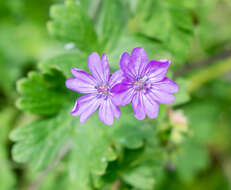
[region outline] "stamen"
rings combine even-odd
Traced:
[[[102,84],[104,85],[99,85],[95,87],[97,90],[97,97],[100,98],[107,98],[110,94],[110,86],[107,84]]]
[[[135,89],[140,91],[141,90],[145,90],[145,91],[149,89],[151,86],[149,82],[147,77],[145,76],[143,77],[137,77],[134,83],[134,87]]]

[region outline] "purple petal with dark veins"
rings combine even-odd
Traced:
[[[143,98],[141,92],[137,92],[137,94],[136,92],[132,100],[132,106],[134,113],[135,117],[139,120],[143,120],[145,117],[145,110]]]
[[[104,54],[102,55],[102,59],[100,59],[100,57],[97,53],[93,52],[88,58],[88,63],[89,69],[93,75],[97,80],[97,81],[102,82],[108,82],[110,74],[110,71],[108,62],[106,54]]]
[[[149,93],[149,95],[152,99],[153,100],[161,104],[169,104],[173,103],[175,99],[173,95],[163,91],[154,89],[151,89]]]
[[[96,91],[95,87],[96,83],[96,82],[93,76],[86,72],[82,70],[79,70],[74,68],[73,67],[72,72],[75,77],[76,78],[71,78],[66,80],[66,87],[72,90],[82,93],[92,93]]]
[[[122,70],[117,70],[117,71],[113,73],[111,77],[110,76],[109,84],[111,88],[122,81],[124,78]]]
[[[108,125],[112,125],[114,120],[114,115],[117,118],[121,117],[120,116],[120,112],[119,108],[114,105],[110,99],[106,99],[108,100],[103,101],[100,106],[99,109],[99,110],[98,114],[101,121]]]
[[[178,85],[177,84],[177,83],[166,77],[163,80],[158,82],[152,83],[153,87],[153,88],[169,93],[176,93],[179,89]]]
[[[148,77],[150,81],[155,82],[156,82],[160,81],[164,79],[168,70],[169,64],[170,66],[170,61],[166,60],[167,61],[163,61],[151,60],[147,65],[145,69],[144,74]]]
[[[145,113],[147,114],[149,118],[153,118],[152,119],[157,117],[158,115],[159,109],[159,105],[152,99],[153,98],[148,95],[150,94],[145,94],[143,95],[144,105]]]
[[[126,51],[121,57],[120,62],[120,66],[122,71],[123,71],[126,76],[127,77],[131,79],[136,78],[135,69],[134,71],[134,66],[133,62],[130,61],[130,56]]]
[[[137,47],[133,49],[131,55],[130,61],[133,62],[134,66],[133,68],[135,71],[136,76],[140,76],[143,75],[144,70],[148,62],[148,56],[144,49],[145,48],[139,47]]]
[[[121,82],[123,83],[120,83],[114,86],[111,90],[112,93],[114,93],[113,96],[113,102],[117,105],[123,106],[130,103],[133,97],[135,91],[132,85],[131,84],[129,85],[125,82]]]
[[[101,102],[97,99],[95,94],[91,94],[83,96],[78,99],[77,100],[73,109],[71,113],[73,116],[77,116],[80,115],[80,122],[83,123],[87,120],[89,116],[93,114],[98,108]]]

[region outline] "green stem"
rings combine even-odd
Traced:
[[[209,81],[210,81],[218,77],[223,76],[227,73],[231,71],[231,58],[229,58],[224,60],[223,60],[216,63],[208,67],[204,68],[199,71],[192,72],[189,76],[189,78],[188,78],[190,83],[189,84],[188,92],[190,92],[190,93],[196,90]]]

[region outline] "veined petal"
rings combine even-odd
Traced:
[[[145,48],[139,47],[137,47],[133,49],[131,55],[131,62],[133,62],[136,76],[142,76],[143,73],[146,66],[148,62],[148,56],[144,49]]]
[[[159,106],[152,98],[151,96],[150,98],[150,96],[148,93],[143,95],[144,105],[145,112],[148,116],[150,118],[156,118],[158,115],[159,110]]]
[[[145,49],[141,47],[137,47],[133,49],[131,55],[133,56],[140,57],[142,62],[147,62],[148,60],[148,56],[145,50],[143,50]]]
[[[113,73],[111,77],[110,76],[109,84],[111,88],[122,81],[124,78],[122,70],[117,70],[117,71]]]
[[[71,113],[74,116],[82,115],[80,117],[80,122],[83,123],[87,120],[89,116],[93,114],[98,108],[100,104],[100,100],[96,98],[97,97],[93,94],[91,94],[83,96],[78,99],[77,100],[73,109]]]
[[[111,106],[114,117],[118,118],[116,119],[120,118],[120,110],[118,106],[116,106],[112,101],[112,105]]]
[[[101,63],[102,67],[103,75],[105,81],[109,81],[110,73],[110,69],[108,59],[106,54],[103,54],[101,58]]]
[[[152,100],[157,102],[161,104],[169,104],[173,103],[175,99],[174,96],[164,91],[153,89],[151,89],[151,92],[150,90],[149,95]]]
[[[131,79],[135,78],[136,77],[133,63],[131,62],[130,61],[130,55],[126,52],[122,54],[120,61],[120,66],[122,71],[124,72],[125,76]]]
[[[96,85],[96,80],[95,79],[92,75],[85,71],[80,69],[74,68],[73,69],[72,67],[71,72],[74,76],[76,78],[78,78],[82,76],[83,77],[87,77],[89,79],[88,83],[90,83],[94,85],[95,83]]]
[[[102,55],[102,59],[100,59],[100,57],[97,53],[93,52],[88,58],[88,63],[89,69],[93,75],[96,79],[97,81],[102,82],[108,82],[109,77],[110,73],[109,65],[108,62],[106,54],[104,54]]]
[[[170,67],[171,62],[167,60],[159,61],[155,60],[151,60],[147,65],[144,72],[148,77],[150,81],[155,82],[156,82],[160,81],[164,79],[168,70],[169,65]]]
[[[119,83],[115,85],[111,88],[111,92],[114,93],[120,93],[125,91],[128,90],[128,89],[133,87],[133,84],[130,82],[131,81],[126,78],[124,79]]]
[[[135,92],[133,87],[123,83],[122,83],[115,85],[111,91],[112,91],[113,95],[113,102],[117,105],[123,106],[130,103],[134,95],[134,91]]]
[[[145,117],[145,111],[144,102],[141,92],[137,92],[137,94],[136,92],[132,100],[132,105],[135,117],[139,120],[143,120]]]
[[[166,77],[163,80],[158,82],[152,83],[153,87],[154,88],[158,90],[159,90],[169,93],[176,93],[179,89],[178,85],[177,84],[177,83]]]
[[[108,125],[112,125],[114,120],[114,116],[116,116],[118,118],[120,116],[120,112],[118,107],[115,107],[115,106],[110,99],[108,99],[103,101],[102,101],[101,105],[100,105],[98,114],[101,121],[106,124]]]
[[[72,90],[82,93],[92,93],[96,91],[95,87],[96,83],[96,82],[93,76],[86,72],[82,70],[80,70],[74,68],[72,69],[72,73],[75,77],[76,78],[71,78],[66,80],[66,87]]]

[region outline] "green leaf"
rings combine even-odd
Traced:
[[[50,68],[54,68],[59,70],[64,73],[65,76],[68,77],[72,77],[71,70],[71,68],[75,67],[79,69],[86,69],[88,65],[88,60],[86,55],[79,53],[63,53],[61,54],[60,54],[51,58],[41,62],[39,65],[39,66],[41,69],[46,71],[50,69]]]
[[[170,51],[175,59],[179,62],[184,61],[187,55],[188,55],[188,51],[193,32],[193,23],[189,11],[183,7],[178,6],[177,4],[173,4],[166,1],[159,0],[153,1],[150,0],[145,2],[140,1],[139,10],[136,17],[134,19],[134,25],[137,20],[141,22],[136,25],[136,30],[141,33],[152,38],[158,39],[164,42],[165,47]]]
[[[111,142],[107,135],[107,126],[100,127],[96,127],[98,121],[92,118],[85,124],[80,125],[77,118],[70,115],[70,113],[65,109],[55,117],[43,119],[30,123],[30,124],[19,127],[11,133],[11,139],[16,142],[13,148],[13,157],[15,161],[25,163],[29,162],[32,169],[41,169],[50,168],[55,163],[57,159],[63,151],[64,147],[71,144],[71,151],[68,158],[68,163],[67,167],[69,168],[67,173],[68,177],[68,181],[67,186],[71,187],[75,187],[75,189],[90,189],[90,185],[91,175],[102,175],[106,168],[107,162],[116,158],[116,156],[111,146]]]
[[[17,87],[18,91],[22,96],[18,99],[17,104],[18,108],[28,112],[38,114],[49,115],[57,113],[63,106],[67,100],[67,91],[65,87],[65,79],[63,75],[58,71],[53,69],[48,72],[41,74],[34,72],[29,73],[28,78],[22,79],[17,83]]]
[[[109,127],[101,123],[98,118],[97,114],[92,115],[85,124],[79,124],[78,118],[71,116],[69,112],[64,108],[59,114],[53,117],[41,119],[24,126],[16,128],[11,134],[11,139],[16,142],[13,148],[13,159],[18,162],[29,163],[32,169],[40,169],[49,168],[57,159],[65,146],[71,142],[72,146],[71,150],[66,160],[68,170],[66,174],[67,176],[67,189],[75,189],[90,190],[92,185],[91,177],[96,176],[100,176],[104,174],[109,161],[115,160],[117,156],[113,147],[120,148],[117,146],[132,148],[132,149],[142,147],[145,139],[152,139],[155,134],[152,127],[147,122],[144,126],[141,121],[136,128],[137,123],[129,109],[129,111],[123,115],[122,119],[116,121],[113,127]],[[128,124],[128,129],[125,128]]]
[[[153,178],[152,171],[150,168],[150,166],[139,166],[135,168],[128,172],[124,175],[123,176],[123,180],[129,184],[139,189],[144,190],[149,190],[153,189],[153,187],[155,183],[155,179]]]
[[[163,172],[163,151],[160,147],[160,146],[157,142],[158,140],[154,139],[155,143],[153,143],[146,145],[142,154],[139,154],[139,156],[131,162],[126,164],[126,168],[125,168],[123,173],[122,174],[122,179],[127,183],[136,188],[144,190],[151,190],[155,187],[162,177],[164,173]],[[156,139],[157,136],[152,137]],[[128,160],[132,158],[127,158]]]
[[[94,27],[84,8],[82,7],[80,3],[73,0],[66,0],[64,5],[55,5],[51,7],[50,15],[52,19],[52,21],[48,23],[48,28],[50,33],[58,39],[67,43],[73,42],[80,50],[87,52],[91,52],[97,49],[98,47],[97,37],[95,31],[94,32]]]
[[[64,109],[58,116],[50,118],[40,119],[29,124],[22,126],[18,127],[14,130],[12,132],[10,136],[11,140],[15,141],[16,143],[13,148],[12,153],[14,160],[21,163],[29,162],[33,169],[43,169],[47,167],[55,161],[60,151],[60,149],[68,143],[70,143],[70,135],[76,122],[77,122],[76,118],[70,116],[70,114]]]
[[[144,144],[144,139],[152,138],[155,133],[154,129],[150,124],[146,123],[145,125],[143,121],[137,121],[134,119],[133,110],[129,108],[124,107],[126,108],[121,108],[121,112],[123,113],[120,118],[120,119],[115,122],[115,127],[111,130],[111,134],[112,138],[116,143],[117,144],[119,144],[124,147],[131,149],[136,149],[142,147]]]
[[[123,30],[126,28],[127,16],[126,12],[127,12],[126,8],[124,4],[121,0],[105,0],[101,2],[101,4],[100,11],[95,20],[96,20],[96,28],[99,39],[100,46],[107,52],[115,47]]]
[[[126,51],[127,52],[131,53],[132,49],[136,47],[143,47],[147,52],[149,56],[149,59],[159,59],[170,58],[171,56],[168,51],[164,48],[162,43],[143,37],[145,36],[139,35],[132,35],[124,34],[120,39],[117,45],[113,51],[109,52],[109,60],[110,66],[114,69],[118,69],[119,67],[119,63],[121,55]]]
[[[103,175],[105,171],[107,166],[107,162],[115,159],[116,155],[111,146],[110,140],[107,135],[106,128],[108,126],[102,126],[95,124],[98,122],[92,119],[84,126],[80,126],[75,130],[74,145],[73,150],[70,156],[70,160],[68,164],[69,166],[69,180],[70,186],[74,186],[75,189],[90,190],[91,184],[91,175]]]
[[[76,130],[75,140],[74,140],[76,148],[73,149],[70,160],[71,162],[69,168],[70,168],[69,175],[71,175],[71,184],[76,187],[76,189],[90,190],[90,184],[92,183],[89,177],[90,173],[92,176],[90,177],[94,178],[97,176],[105,174],[106,170],[107,162],[114,160],[118,155],[115,154],[113,147],[116,148],[117,152],[123,147],[132,149],[136,149],[144,146],[144,141],[148,139],[154,138],[155,131],[148,123],[144,124],[142,122],[134,120],[134,116],[130,109],[125,108],[122,110],[123,114],[120,119],[115,121],[114,125],[111,127],[102,124],[99,120],[97,115],[95,114],[89,118],[87,122],[83,126],[79,126]],[[148,158],[141,158],[142,161]],[[154,149],[155,154],[156,153],[156,149]],[[152,153],[147,155],[153,155]]]

